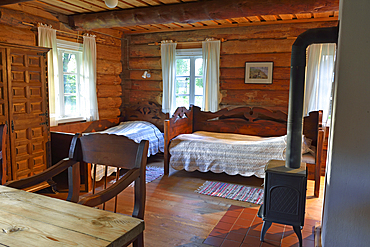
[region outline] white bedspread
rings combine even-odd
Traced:
[[[154,155],[160,152],[164,152],[164,135],[154,124],[144,121],[125,121],[127,122],[122,122],[118,125],[99,132],[87,133],[85,134],[89,134],[104,133],[109,134],[122,135],[127,137],[139,144],[142,140],[149,140],[148,155],[146,156]],[[97,165],[96,174],[96,181],[100,180],[104,177],[105,171],[105,166]],[[107,176],[111,175],[112,173],[116,171],[116,167],[108,167]],[[91,174],[93,178],[93,171]]]
[[[211,171],[215,173],[219,173],[224,172],[230,175],[234,175],[239,174],[243,176],[250,176],[254,175],[260,178],[264,177],[264,168],[268,161],[272,159],[279,160],[285,160],[284,153],[286,146],[286,136],[274,137],[263,137],[235,134],[199,131],[191,134],[182,134],[172,140],[170,146],[170,155],[171,153],[170,163],[173,168],[177,170],[185,169],[187,171],[193,171],[198,170],[202,172]]]

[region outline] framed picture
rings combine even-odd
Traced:
[[[245,83],[255,83],[272,84],[273,66],[273,62],[246,62],[245,65]]]

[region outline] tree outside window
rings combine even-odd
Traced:
[[[63,49],[59,49],[59,55],[60,63],[62,67],[60,71],[62,72],[59,77],[60,84],[59,87],[60,113],[60,118],[66,118],[77,117],[81,116],[79,104],[80,104],[79,95],[79,89],[81,73],[80,68],[81,64],[82,56],[81,52],[77,51]]]
[[[179,56],[176,60],[176,87],[175,91],[176,101],[176,108],[182,106],[187,107],[187,108],[191,105],[202,107],[203,97],[203,59],[199,56]]]

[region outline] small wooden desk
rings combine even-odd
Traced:
[[[35,246],[39,247],[44,246],[90,246],[122,246],[145,230],[144,229],[144,221],[136,218],[88,207],[73,203],[4,186],[0,186],[0,246]]]

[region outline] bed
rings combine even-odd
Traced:
[[[69,146],[72,138],[75,133],[87,134],[100,133],[106,133],[114,135],[124,135],[138,143],[144,139],[149,141],[149,145],[148,156],[164,152],[164,120],[168,118],[168,114],[162,113],[161,106],[153,102],[148,102],[146,103],[141,103],[125,108],[124,117],[111,119],[106,119],[94,121],[69,124],[51,127],[51,144],[52,164],[56,163],[62,159],[69,156],[68,155]],[[86,186],[86,190],[90,190],[91,187],[92,165],[88,164],[83,167],[82,177]],[[104,175],[104,171],[98,165],[95,177],[99,181]],[[106,174],[108,175],[114,171],[112,170]]]
[[[225,108],[215,113],[201,111],[199,107],[193,106],[188,110],[182,107],[177,109],[172,118],[165,120],[165,151],[164,155],[165,165],[165,174],[169,174],[169,166],[177,170],[197,171],[219,173],[224,172],[230,175],[254,176],[264,178],[264,168],[268,161],[272,159],[285,160],[287,121],[287,114],[281,111],[272,111],[266,108],[254,107],[240,107],[229,110]],[[321,122],[322,116],[322,111],[317,111],[304,118],[302,142],[302,161],[308,164],[308,177],[315,180],[315,196],[319,196],[320,180],[320,168],[322,148],[323,131]]]

